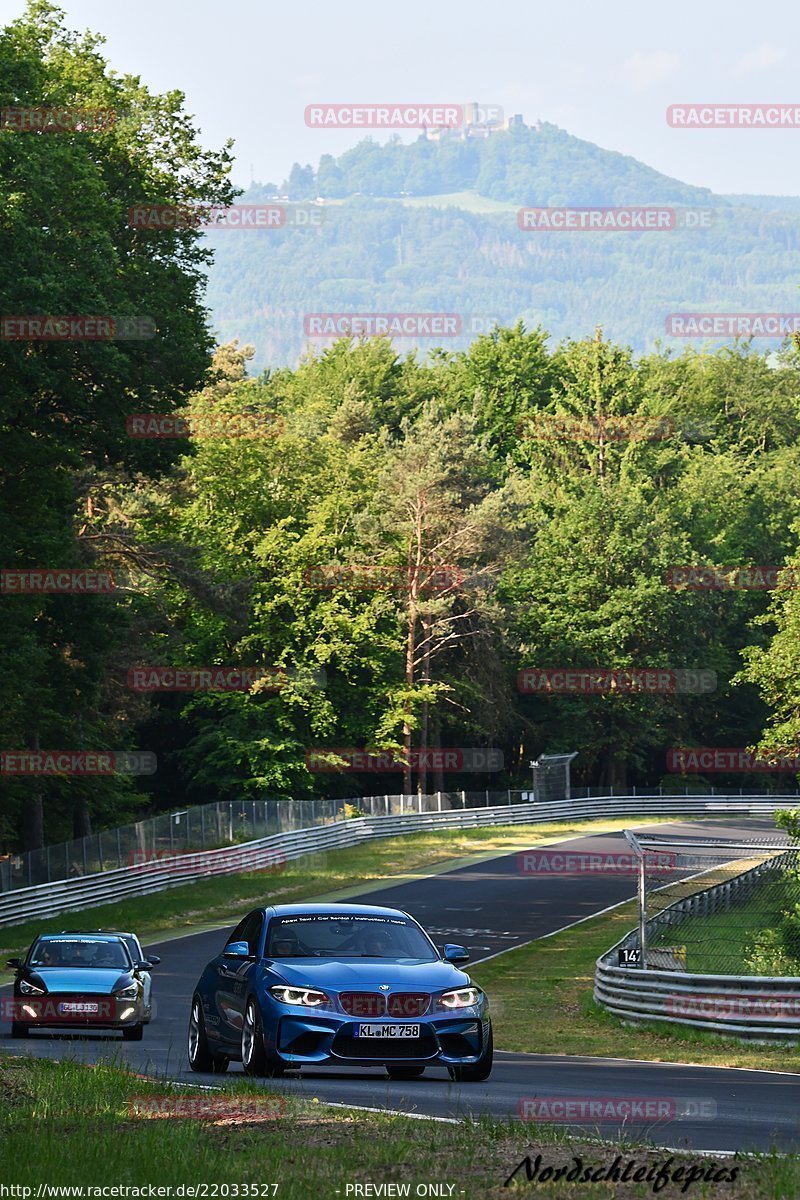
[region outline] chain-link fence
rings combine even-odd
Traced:
[[[703,974],[800,976],[800,852],[778,834],[739,842],[723,839],[641,837],[628,833],[628,838],[642,856],[643,870],[640,875],[640,946],[644,942],[646,968]]]
[[[0,893],[145,862],[165,853],[183,853],[233,845],[280,833],[322,825],[357,816],[401,815],[407,812],[429,812],[521,802],[522,792],[480,790],[474,791],[439,792],[424,796],[384,795],[346,799],[291,800],[263,799],[216,802],[154,817],[106,831],[0,859]]]
[[[81,838],[54,844],[35,851],[0,856],[0,892],[120,868],[165,851],[179,853],[216,848],[357,816],[385,816],[416,812],[431,812],[559,799],[624,798],[706,795],[744,796],[757,794],[727,789],[688,790],[589,788],[569,786],[564,761],[546,769],[548,777],[546,796],[531,790],[497,790],[481,789],[435,792],[424,796],[393,794],[330,799],[293,800],[269,798],[215,802],[153,817]],[[788,806],[800,793],[785,794]]]

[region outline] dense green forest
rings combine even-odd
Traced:
[[[596,250],[596,279],[551,249],[542,294],[560,316],[549,325],[520,321],[421,357],[381,339],[341,340],[290,365],[258,370],[254,348],[232,342],[214,349],[203,301],[210,246],[196,229],[133,230],[124,214],[144,197],[160,204],[230,203],[230,149],[204,150],[178,92],[154,97],[136,79],[110,75],[95,40],[70,35],[50,3],[39,0],[0,36],[0,104],[93,104],[125,114],[107,131],[35,136],[0,129],[0,234],[2,313],[114,313],[152,317],[156,336],[141,341],[0,341],[1,568],[105,569],[119,582],[111,595],[2,594],[2,748],[144,749],[158,756],[153,776],[4,778],[0,836],[7,848],[38,845],[156,808],[247,796],[305,797],[525,784],[537,753],[577,750],[576,782],[624,787],[674,783],[666,758],[674,746],[796,745],[800,736],[800,600],[793,586],[699,590],[670,583],[670,569],[684,564],[800,566],[800,348],[787,344],[777,356],[744,343],[711,351],[657,349],[638,355],[609,335],[605,312],[641,305],[650,267],[668,262],[688,304],[687,265],[676,244]],[[333,308],[347,289],[351,303],[386,308],[373,266],[397,222],[403,229],[402,261],[382,263],[401,301],[423,259],[430,274],[425,310],[491,307],[524,286],[498,235],[484,296],[462,257],[466,242],[488,263],[485,218],[366,207],[354,200],[341,224],[289,231],[281,244],[268,234],[230,235],[226,271],[242,257],[241,296],[264,285],[262,252],[276,256],[268,284],[271,304],[292,303],[303,272],[309,309]],[[697,235],[733,295],[744,271],[766,293],[777,269],[798,279],[794,224],[761,212],[760,242],[740,223]],[[716,682],[709,690],[552,695],[519,691],[520,670],[570,667],[711,671]],[[308,752],[347,747],[408,753],[435,747],[474,747],[502,751],[504,769],[491,773],[313,771]],[[252,668],[257,675],[243,691],[150,692],[131,687],[131,672],[143,666]],[[181,415],[190,438],[135,437],[142,414]],[[594,323],[587,335],[556,338],[581,294]],[[737,787],[794,786],[794,775],[713,776]],[[508,194],[526,201],[523,155],[503,161]],[[485,169],[497,135],[475,159],[455,154],[447,170]]]

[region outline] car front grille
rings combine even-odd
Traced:
[[[386,1015],[399,1019],[410,1019],[422,1016],[428,1011],[431,1001],[430,994],[418,992],[395,992],[387,996],[376,992],[342,992],[339,997],[342,1010],[350,1016],[366,1019],[382,1017]]]
[[[365,992],[342,992],[339,997],[341,1006],[344,1012],[351,1016],[363,1018],[373,1018],[385,1016],[385,997],[381,993]]]
[[[398,992],[388,996],[388,1012],[390,1016],[398,1018],[407,1018],[420,1017],[426,1013],[430,1004],[430,996],[424,993]]]

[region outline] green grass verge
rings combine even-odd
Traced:
[[[31,1188],[29,1194],[6,1192],[30,1200],[39,1185],[145,1189],[151,1184],[166,1189],[207,1186],[206,1196],[276,1196],[281,1200],[354,1196],[353,1184],[408,1184],[412,1196],[418,1184],[445,1184],[444,1195],[497,1198],[521,1193],[554,1198],[653,1196],[652,1184],[526,1182],[524,1169],[509,1189],[503,1183],[526,1156],[543,1156],[539,1167],[572,1168],[576,1156],[584,1167],[607,1170],[619,1155],[622,1170],[631,1160],[648,1170],[671,1160],[671,1168],[710,1170],[710,1161],[641,1147],[577,1139],[558,1129],[490,1121],[446,1123],[337,1108],[281,1096],[246,1083],[226,1089],[225,1095],[164,1087],[107,1065],[90,1068],[73,1063],[0,1057],[0,1178],[5,1185]],[[733,1184],[697,1183],[688,1190],[692,1197],[726,1196],[733,1200],[772,1200],[800,1194],[800,1161],[770,1156],[737,1161],[716,1159],[716,1169],[738,1172]],[[681,1179],[658,1192],[666,1200],[684,1194]],[[211,1106],[233,1103],[239,1114]]]
[[[733,1066],[796,1072],[800,1069],[800,1049],[789,1044],[753,1045],[699,1030],[656,1021],[646,1026],[625,1025],[594,1002],[592,994],[596,959],[637,924],[637,906],[633,901],[564,932],[505,953],[473,968],[473,977],[489,994],[492,1005],[496,1044],[504,1050],[569,1055],[594,1055],[658,1061],[681,1061],[712,1066]]]
[[[422,832],[368,842],[353,848],[334,850],[287,862],[280,872],[240,874],[215,877],[144,896],[126,898],[117,902],[0,929],[1,979],[6,958],[24,952],[37,934],[71,927],[131,929],[146,941],[169,933],[179,935],[240,918],[249,906],[265,903],[285,903],[313,899],[344,899],[346,895],[359,893],[484,858],[579,834],[619,830],[637,822],[635,817],[617,819],[554,823],[534,826],[511,825],[471,829]]]

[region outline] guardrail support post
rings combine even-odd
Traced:
[[[645,859],[644,853],[640,853],[639,860],[638,887],[639,915],[639,934],[641,965],[642,970],[647,970],[646,955],[646,892]]]

